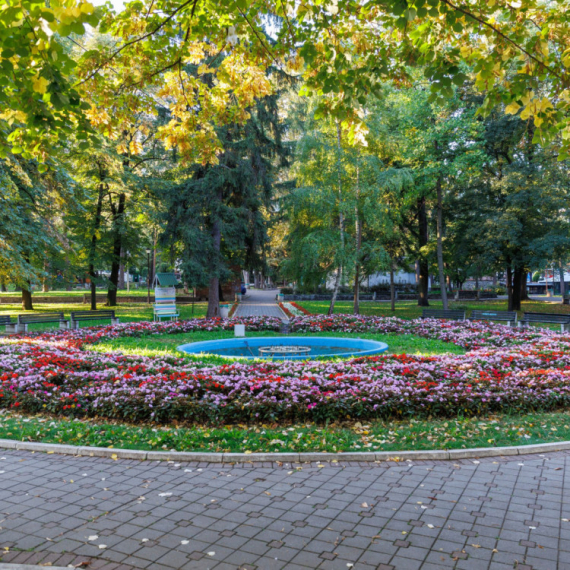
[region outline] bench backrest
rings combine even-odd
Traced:
[[[92,311],[86,310],[84,311],[71,311],[71,319],[76,320],[84,318],[115,318],[115,310],[102,310]]]
[[[63,312],[51,312],[53,313],[31,314],[18,314],[17,319],[18,324],[46,323],[47,322],[59,322],[64,320]]]
[[[12,323],[10,315],[1,315],[0,318],[0,325],[7,325]]]
[[[155,298],[155,304],[175,304],[176,300],[176,299],[175,295],[171,297],[163,297]]]
[[[423,309],[422,316],[424,318],[448,319],[455,320],[465,320],[465,311],[459,310],[450,310],[428,309]]]
[[[176,305],[172,304],[168,305],[155,305],[154,307],[154,311],[155,313],[169,311],[176,312],[177,308],[176,309]]]
[[[517,312],[513,311],[500,311],[478,310],[472,310],[471,317],[473,319],[494,321],[492,320],[513,321],[517,321]]]
[[[545,323],[557,323],[561,324],[570,323],[570,315],[557,314],[541,313],[535,313],[532,312],[524,314],[523,321]]]

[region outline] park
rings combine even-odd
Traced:
[[[87,568],[94,570],[444,570],[564,570],[568,564],[570,421],[570,13],[568,1],[415,0],[221,0],[3,0],[0,9],[0,570]]]

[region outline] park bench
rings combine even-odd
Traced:
[[[501,311],[479,310],[473,310],[468,320],[479,320],[493,322],[508,322],[510,326],[514,326],[517,321],[517,311]]]
[[[0,326],[5,326],[6,328],[6,332],[13,333],[17,332],[16,326],[18,326],[12,320],[11,316],[9,315],[3,315],[1,316],[0,317]]]
[[[119,324],[119,319],[115,317],[115,310],[105,310],[91,311],[88,310],[84,311],[71,311],[71,322],[70,324],[72,329],[79,329],[79,323],[83,321],[98,321],[103,320],[110,319],[112,324]]]
[[[530,313],[524,313],[523,318],[519,322],[519,327],[524,327],[534,323],[549,324],[559,324],[563,333],[570,325],[570,315],[542,313]]]
[[[52,324],[57,326],[60,328],[65,329],[69,328],[69,320],[64,318],[63,312],[50,312],[52,313],[29,314],[21,314],[17,316],[16,332],[28,332],[28,325],[41,324]]]
[[[154,320],[159,321],[163,318],[169,318],[172,320],[178,320],[179,313],[175,304],[154,304]]]
[[[456,320],[465,320],[465,311],[461,310],[451,310],[429,309],[423,309],[421,318],[424,319],[429,318],[433,319]]]

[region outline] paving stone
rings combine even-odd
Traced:
[[[4,519],[0,536],[0,561],[9,563],[74,564],[89,560],[92,570],[224,570],[250,567],[258,570],[346,568],[349,562],[357,569],[404,570],[506,570],[530,568],[537,570],[569,570],[570,528],[560,520],[570,514],[570,478],[563,477],[570,452],[549,453],[542,456],[482,458],[476,466],[471,460],[366,463],[348,461],[281,465],[267,461],[253,463],[157,462],[82,456],[74,457],[45,455],[5,449],[1,467],[10,476],[0,479],[0,518]],[[69,488],[68,479],[80,480],[82,484]],[[172,497],[158,497],[164,491],[173,492]],[[140,495],[147,497],[143,504],[135,504]],[[89,535],[98,535],[97,541],[87,541]],[[286,474],[297,465],[302,471]],[[372,506],[362,510],[363,501]],[[100,551],[98,544],[108,545]]]

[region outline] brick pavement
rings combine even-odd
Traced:
[[[271,569],[439,570],[452,568],[462,570],[570,570],[570,480],[565,469],[570,466],[570,451],[545,455],[442,462],[282,464],[227,464],[152,462],[52,455],[8,450],[0,452],[0,557],[3,562],[65,566],[89,562],[90,570],[175,569],[203,570]]]
[[[283,320],[288,320],[286,316],[280,309],[276,302],[277,288],[270,290],[248,290],[247,299],[239,304],[236,314],[237,317],[262,316],[266,316],[277,317]]]

